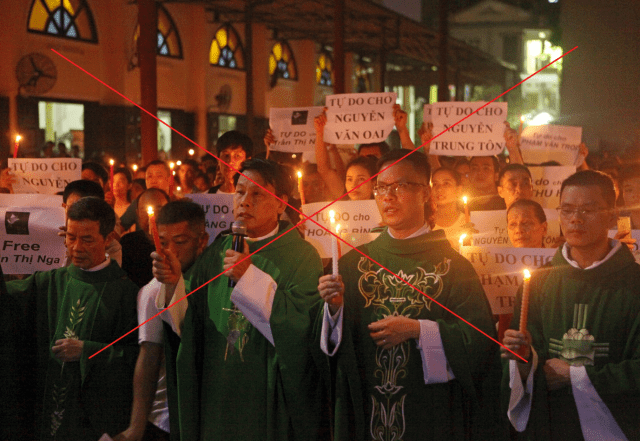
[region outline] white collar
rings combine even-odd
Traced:
[[[110,259],[106,253],[105,256],[106,257],[105,261],[91,268],[86,270],[81,268],[83,271],[90,272],[95,272],[103,269],[107,267],[110,263]]]
[[[252,242],[260,241],[264,239],[268,238],[275,235],[278,231],[279,229],[279,224],[277,224],[274,230],[273,230],[269,233],[261,237],[255,238],[251,238],[247,237],[246,240]]]
[[[585,268],[581,268],[576,261],[572,260],[569,256],[569,253],[571,248],[566,241],[562,248],[562,254],[566,261],[572,266],[578,269],[582,269],[587,270],[595,268],[605,262],[609,259],[619,250],[622,245],[622,243],[616,240],[610,239],[610,244],[612,248],[606,256],[602,259],[598,261],[594,262],[589,266]]]
[[[424,234],[428,233],[432,230],[431,229],[428,223],[425,223],[422,227],[415,232],[409,236],[405,238],[399,240],[409,239],[412,238],[417,237]],[[397,239],[391,232],[391,231],[388,227],[387,230],[389,234],[392,238]]]

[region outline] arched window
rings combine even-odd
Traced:
[[[53,36],[97,43],[97,35],[94,21],[86,0],[33,0],[29,14],[28,27],[28,31],[37,33],[41,33]]]
[[[209,61],[213,65],[235,69],[244,69],[244,53],[240,37],[231,24],[223,24],[216,32],[210,48]]]
[[[358,62],[355,68],[355,79],[354,90],[359,93],[362,93],[371,91],[371,82],[370,73],[372,69],[362,62]]]
[[[177,58],[182,58],[182,51],[180,38],[176,27],[171,17],[168,12],[160,3],[156,3],[157,7],[157,54],[163,56]],[[139,25],[137,25],[134,37],[134,42],[137,48],[137,41],[139,37],[140,31]]]
[[[325,86],[332,86],[333,84],[332,78],[333,72],[333,61],[331,55],[326,51],[322,51],[319,56],[316,66],[316,78],[317,84]]]
[[[292,80],[297,80],[297,70],[295,61],[292,50],[286,41],[278,41],[273,45],[269,59],[269,73],[271,77],[271,82],[274,86],[278,78],[282,78]]]

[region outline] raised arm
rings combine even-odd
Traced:
[[[421,143],[424,154],[428,156],[429,161],[432,171],[437,169],[441,167],[438,155],[429,155],[430,147],[430,141],[433,137],[432,132],[432,125],[430,122],[427,126],[423,123],[418,131],[418,135],[420,136]]]
[[[509,154],[510,163],[515,164],[524,164],[520,148],[520,135],[517,130],[512,129],[508,122],[505,120],[505,127],[504,136],[506,144],[506,148]]]
[[[406,149],[413,150],[415,149],[415,145],[411,139],[409,131],[407,127],[407,113],[401,109],[400,105],[394,103],[393,110],[393,114],[395,122],[395,125],[399,135],[402,147]]]

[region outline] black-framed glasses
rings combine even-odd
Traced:
[[[419,183],[411,182],[395,182],[397,183],[385,184],[376,184],[373,188],[374,194],[376,197],[383,196],[387,194],[400,195],[405,195],[411,192],[412,188],[416,186],[423,187],[427,187],[428,185]]]
[[[564,218],[571,218],[575,214],[579,215],[586,218],[592,217],[598,214],[610,211],[609,209],[603,209],[587,207],[575,207],[561,206],[556,208],[560,216]]]

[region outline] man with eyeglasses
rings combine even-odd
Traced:
[[[393,150],[379,160],[377,181],[374,191],[376,202],[386,228],[377,239],[346,254],[339,262],[340,277],[335,278],[331,275],[320,277],[318,290],[325,302],[319,345],[326,354],[336,358],[335,401],[335,440],[356,439],[466,439],[474,434],[479,439],[495,439],[492,431],[498,429],[494,403],[499,401],[483,394],[492,364],[497,358],[497,345],[442,307],[448,308],[488,335],[495,337],[490,308],[473,267],[451,247],[442,230],[432,231],[427,207],[430,197],[430,167],[426,156],[418,151],[404,158],[411,150]]]
[[[640,397],[638,382],[640,375],[640,268],[626,246],[608,238],[608,230],[616,222],[615,191],[611,178],[604,173],[589,170],[576,173],[562,182],[559,212],[566,243],[558,250],[549,266],[535,272],[530,283],[528,325],[526,335],[514,329],[505,331],[504,345],[515,352],[522,346],[526,364],[505,350],[502,357],[510,360],[503,379],[503,390],[509,402],[508,417],[517,431],[526,433],[530,439],[569,440],[611,440],[640,439],[640,427],[637,420]],[[521,293],[517,297],[512,328],[517,328],[520,320]]]

